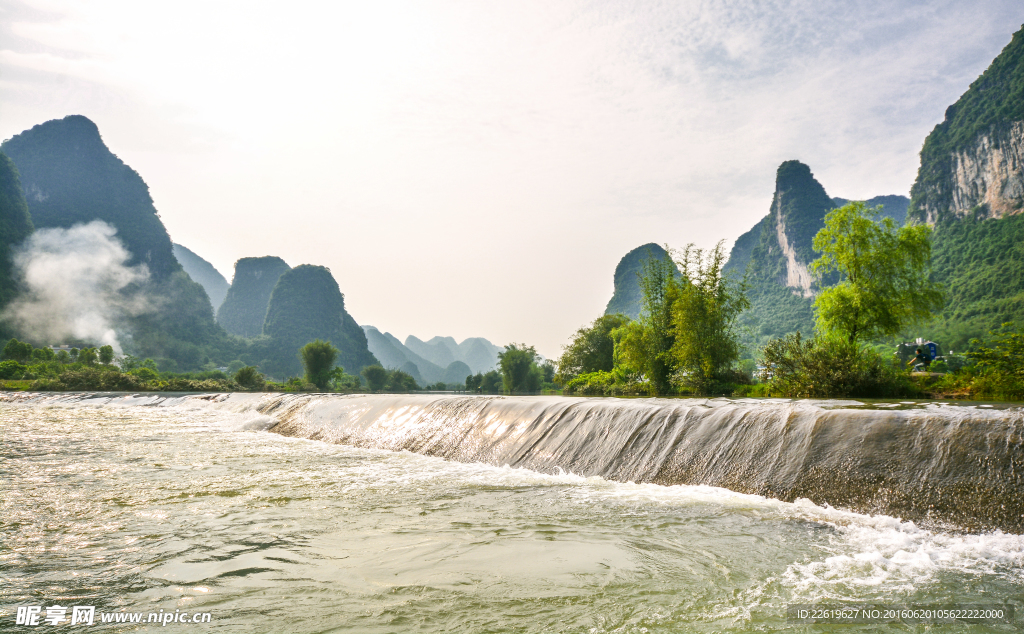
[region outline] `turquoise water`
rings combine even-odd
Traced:
[[[801,502],[787,503],[712,487],[633,484],[477,464],[462,464],[410,453],[355,448],[268,434],[264,415],[197,404],[163,407],[48,406],[0,404],[0,631],[35,631],[15,624],[17,606],[95,605],[97,612],[209,612],[207,624],[102,625],[103,631],[167,629],[236,632],[689,632],[832,631],[826,626],[787,623],[786,605],[827,601],[930,604],[983,603],[1021,607],[1024,590],[1024,537],[995,531],[974,534],[923,528],[888,516],[868,516]],[[1018,631],[1011,625],[939,626],[890,624],[842,626],[841,631]]]

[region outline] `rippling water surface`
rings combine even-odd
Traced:
[[[821,626],[787,624],[785,605],[833,600],[896,603],[997,603],[1024,610],[1024,537],[997,532],[974,534],[925,530],[890,517],[861,515],[802,503],[785,503],[710,487],[638,485],[482,465],[454,463],[414,454],[350,448],[262,432],[259,418],[201,406],[139,407],[40,406],[0,404],[0,631],[33,631],[13,624],[17,605],[96,605],[98,610],[212,612],[212,624],[166,626],[177,630],[259,632],[617,632],[822,631]],[[891,631],[952,631],[947,628],[891,625]],[[987,625],[970,631],[1016,631],[1011,625]],[[844,626],[843,631],[877,631],[887,626]],[[141,627],[106,625],[103,632]]]

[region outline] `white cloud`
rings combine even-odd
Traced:
[[[272,4],[219,2],[138,3],[94,0],[87,4],[49,1],[32,11],[13,5],[10,45],[0,45],[0,97],[6,106],[0,136],[7,137],[48,118],[79,112],[95,120],[111,148],[144,176],[172,236],[227,271],[238,257],[274,253],[291,262],[325,263],[335,271],[356,320],[396,332],[488,337],[497,342],[527,341],[551,357],[574,329],[603,310],[617,258],[644,241],[709,244],[738,236],[768,211],[776,165],[793,157],[808,163],[831,195],[854,197],[907,192],[916,172],[918,148],[929,130],[1024,21],[1024,8],[1009,0],[978,7],[954,2],[549,2],[479,3],[460,0]]]

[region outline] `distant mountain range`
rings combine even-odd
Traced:
[[[74,115],[40,124],[4,142],[0,156],[0,254],[8,264],[11,248],[36,229],[65,228],[98,220],[111,225],[130,257],[128,265],[145,265],[149,278],[124,290],[145,308],[118,318],[114,324],[128,354],[155,359],[162,370],[196,370],[208,365],[226,365],[235,359],[260,368],[277,379],[302,373],[297,348],[316,338],[328,340],[340,349],[339,362],[352,374],[377,361],[369,351],[362,330],[344,308],[344,297],[330,272],[324,267],[304,265],[292,269],[278,257],[244,258],[238,261],[232,286],[208,262],[184,246],[172,244],[142,177],[112,153],[103,141],[96,125],[84,116]],[[18,289],[8,265],[0,263],[0,309]],[[35,341],[39,345],[57,342]],[[12,329],[6,322],[0,328]]]
[[[229,288],[229,284],[223,276],[212,264],[196,254],[185,246],[176,243],[172,243],[173,252],[175,257],[192,280],[201,284],[206,291],[212,305],[215,313],[223,302]]]
[[[458,344],[452,337],[435,337],[425,342],[411,335],[403,343],[396,337],[386,332],[382,333],[374,326],[363,326],[370,350],[386,369],[403,369],[427,384],[442,381],[446,383],[463,383],[467,375],[487,372],[497,367],[499,352],[505,350],[482,338],[469,338]]]

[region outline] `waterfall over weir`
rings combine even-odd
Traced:
[[[1020,409],[987,410],[974,407],[932,405],[914,409],[851,409],[854,403],[647,399],[635,400],[546,397],[443,397],[393,396],[278,396],[261,402],[259,410],[277,419],[270,432],[355,446],[410,451],[456,461],[507,465],[551,473],[561,470],[619,481],[709,485],[791,501],[801,498],[867,513],[882,513],[920,522],[950,524],[966,529],[997,528],[1016,533],[1024,533],[1024,412]]]
[[[414,452],[455,461],[527,468],[545,473],[569,472],[620,481],[713,486],[790,501],[805,497],[818,504],[971,530],[995,529],[1024,534],[1024,409],[984,409],[973,406],[928,404],[904,408],[866,408],[853,401],[765,401],[717,399],[602,399],[598,398],[284,394],[179,395],[6,395],[1,400],[45,404],[195,406],[224,408],[261,417],[260,427],[281,435],[360,447]]]

